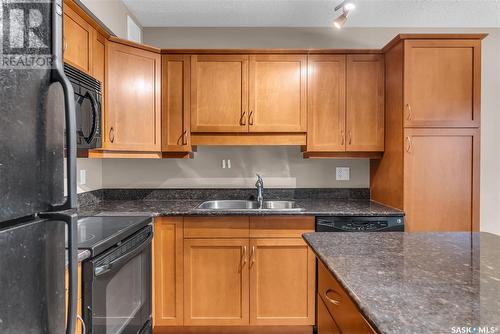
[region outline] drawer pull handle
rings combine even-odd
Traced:
[[[409,122],[412,118],[412,112],[410,104],[406,104],[407,114],[407,119]]]
[[[331,289],[327,289],[324,294],[325,299],[329,302],[335,305],[340,305],[340,296],[335,290]],[[334,294],[335,296],[335,298],[330,297],[329,294]]]

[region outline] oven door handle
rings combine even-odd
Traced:
[[[107,264],[99,266],[94,269],[94,275],[97,277],[105,274],[109,272],[115,268],[117,268],[121,266],[127,262],[132,258],[136,256],[146,247],[151,243],[153,236],[152,231],[149,236],[142,243],[132,250],[120,257]]]

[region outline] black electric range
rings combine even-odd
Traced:
[[[88,249],[91,253],[90,257],[94,257],[102,253],[106,250],[116,245],[142,229],[152,222],[151,216],[94,216],[90,217],[83,217],[78,219],[78,249]]]

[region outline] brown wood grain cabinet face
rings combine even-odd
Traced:
[[[191,132],[248,132],[248,55],[192,55],[191,60]]]
[[[249,98],[250,108],[248,122],[250,132],[306,132],[307,112],[306,96],[307,86],[307,55],[250,55],[250,83]]]
[[[338,326],[333,318],[329,312],[324,302],[319,295],[317,298],[317,322],[318,334],[342,334]]]
[[[346,151],[353,152],[359,151],[363,152],[378,151],[384,151],[384,116],[385,112],[384,105],[385,79],[384,81],[384,58],[382,55],[372,54],[370,55],[347,55],[347,90],[346,113]]]
[[[136,151],[146,152],[151,151],[161,151],[161,114],[160,101],[161,93],[160,89],[161,83],[161,58],[159,53],[152,52],[115,42],[107,42],[106,47],[106,83],[105,87],[106,95],[106,147],[111,150]]]
[[[162,55],[162,152],[191,152],[190,125],[190,69],[191,67],[189,55]]]
[[[481,63],[480,40],[409,40],[404,42],[405,61],[404,86],[404,110],[406,127],[475,127],[479,126],[480,100],[480,69]]]
[[[345,83],[346,77],[346,55],[310,55],[308,58],[308,116],[307,151],[326,152],[345,151],[345,107],[346,87]]]
[[[153,319],[153,323],[154,327],[163,326],[179,326],[183,324],[183,217],[159,217],[155,219],[154,228],[153,255],[153,302],[154,306]]]
[[[249,325],[249,281],[248,260],[249,239],[184,239],[184,326],[198,326],[217,325],[221,326],[234,325]]]
[[[301,238],[287,239],[289,238],[273,239],[260,238],[250,240],[250,257],[249,261],[250,271],[250,325],[313,325],[315,313],[314,305],[315,289],[315,258],[313,253]]]
[[[95,33],[95,29],[68,6],[64,6],[64,20],[63,24],[64,34],[63,43],[64,61],[72,65],[89,74],[92,74],[92,62],[93,40],[93,36]]]
[[[404,205],[406,216],[406,229],[411,232],[452,231],[470,231],[475,230],[479,223],[478,209],[479,175],[479,133],[477,129],[405,129],[404,177],[405,186],[404,193]]]
[[[320,260],[318,260],[318,298],[322,300],[333,321],[336,326],[331,323],[326,325],[326,334],[330,330],[339,329],[341,333],[374,334],[374,331],[364,318],[361,312],[341,286]],[[320,306],[319,309],[323,314],[319,313],[322,317],[326,315]],[[318,331],[318,334],[325,334],[321,331]],[[323,319],[319,319],[320,323],[323,323]]]

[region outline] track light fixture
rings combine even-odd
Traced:
[[[355,10],[356,6],[353,0],[345,0],[335,7],[335,12],[339,10],[342,10],[342,14],[338,17],[335,20],[333,24],[337,29],[341,29],[343,27],[347,20],[349,14],[351,10]]]

